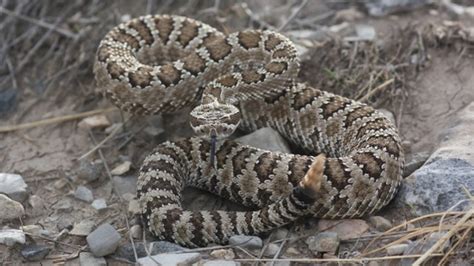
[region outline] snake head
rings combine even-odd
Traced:
[[[192,110],[190,114],[191,117],[190,124],[197,136],[208,139],[223,139],[228,137],[234,133],[240,122],[241,116],[238,108],[231,104],[220,103],[216,101],[212,101],[212,102],[199,105]]]

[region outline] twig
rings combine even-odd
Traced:
[[[457,222],[455,226],[442,237],[427,251],[419,258],[414,262],[413,266],[418,266],[422,264],[429,256],[443,244],[452,236],[453,236],[456,231],[469,219],[471,218],[474,213],[474,209],[471,209]]]
[[[295,10],[285,22],[285,23],[278,28],[279,33],[280,32],[286,28],[289,24],[301,11],[306,5],[308,2],[308,0],[303,0],[299,7]]]
[[[43,21],[32,18],[13,12],[0,6],[0,13],[3,13],[7,15],[12,16],[17,18],[34,24],[50,30],[55,31],[66,37],[74,39],[76,39],[78,35],[75,34],[69,31],[64,29],[58,28],[54,25]]]
[[[363,97],[358,100],[361,102],[365,102],[372,96],[377,92],[381,90],[394,82],[394,78],[391,78],[378,86],[368,93]]]
[[[93,148],[78,158],[78,160],[82,160],[96,151],[99,150],[99,153],[101,153],[99,149],[103,146],[104,142],[105,143],[114,137],[119,130],[123,127],[123,123],[122,125],[118,126],[106,137],[99,143],[94,146],[94,148]]]
[[[407,258],[419,258],[424,254],[414,254],[412,255],[401,255],[381,257],[359,258],[344,259],[338,258],[319,259],[313,258],[299,258],[277,259],[235,259],[235,261],[240,262],[268,262],[272,261],[279,262],[307,262],[305,263],[314,262],[338,262],[342,263],[347,262],[357,262],[361,263],[369,261],[395,260]],[[437,257],[445,255],[441,253],[434,253],[429,255],[431,257]]]
[[[50,118],[38,121],[15,125],[0,127],[0,133],[4,133],[18,130],[25,129],[53,124],[69,121],[75,120],[86,117],[98,114],[112,112],[118,109],[114,107],[110,107],[112,108],[101,109],[75,114],[65,115],[63,116]]]

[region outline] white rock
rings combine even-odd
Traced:
[[[369,229],[369,226],[364,220],[358,219],[331,220],[322,219],[318,221],[318,231],[322,232],[325,231],[336,232],[341,240],[346,240],[359,237]]]
[[[28,201],[32,208],[31,214],[30,212],[29,215],[32,216],[38,216],[44,213],[47,211],[47,207],[45,202],[44,201],[40,196],[36,195],[31,195]]]
[[[82,129],[87,129],[87,128],[91,129],[96,128],[102,128],[110,126],[110,122],[105,115],[101,114],[102,115],[97,115],[85,118],[85,119],[78,123],[78,127]]]
[[[0,244],[4,244],[8,246],[12,246],[16,244],[17,243],[21,244],[25,244],[25,235],[23,231],[15,229],[3,229],[1,230],[0,231]]]
[[[134,200],[129,201],[128,210],[129,213],[132,214],[140,214],[141,212],[139,201],[134,199]]]
[[[392,228],[393,226],[391,222],[385,218],[381,216],[373,216],[369,218],[369,222],[379,231],[383,232],[388,230]]]
[[[273,257],[277,254],[280,249],[280,245],[273,243],[269,243],[266,247],[264,252],[264,256],[269,257]]]
[[[283,152],[290,153],[291,151],[287,143],[283,137],[276,131],[271,128],[267,127],[265,128],[261,128],[256,131],[242,137],[236,139],[236,141],[242,144],[247,145],[258,148],[273,151],[278,151]]]
[[[229,243],[230,245],[239,246],[243,248],[254,249],[258,249],[262,247],[263,243],[262,239],[256,236],[239,235],[235,235],[231,237],[230,236]]]
[[[216,249],[218,250],[214,250],[209,254],[213,257],[218,259],[231,260],[235,258],[235,254],[232,249]]]
[[[336,232],[321,232],[314,236],[311,236],[306,239],[306,243],[311,251],[316,252],[323,253],[336,254],[337,251],[339,247],[340,242],[340,238]]]
[[[106,266],[107,264],[106,260],[102,257],[95,257],[92,253],[88,252],[81,252],[79,257],[80,265],[81,266]]]
[[[108,255],[113,253],[117,248],[121,239],[121,237],[114,227],[109,224],[102,224],[96,229],[88,235],[86,239],[89,246],[90,250],[96,257],[100,257]]]
[[[0,194],[0,222],[3,218],[3,220],[8,220],[18,218],[24,215],[25,211],[21,203],[18,202],[11,199],[7,196],[3,194]]]
[[[408,244],[395,244],[397,245],[393,245],[386,248],[387,254],[391,256],[396,255],[400,255],[404,253],[408,246]]]
[[[77,199],[87,202],[91,203],[93,200],[93,196],[92,191],[87,188],[83,186],[79,186],[76,190],[74,194],[74,197]]]
[[[200,253],[189,253],[173,254],[169,254],[163,253],[165,254],[161,254],[150,256],[154,259],[147,257],[139,258],[137,261],[138,264],[144,266],[156,266],[156,261],[161,265],[173,266],[190,265],[200,260],[201,256]]]
[[[98,198],[100,199],[95,199],[91,204],[91,206],[97,210],[102,210],[107,208],[107,204],[105,199],[103,198]]]
[[[111,174],[114,175],[119,176],[124,174],[129,171],[131,166],[131,162],[130,161],[126,161],[116,166],[112,171],[111,169]]]
[[[228,260],[206,260],[208,261],[203,261],[196,264],[199,266],[237,266],[242,265],[238,262],[236,262]]]
[[[133,225],[130,229],[130,234],[131,234],[133,238],[138,239],[142,238],[142,231],[143,233],[141,226],[139,225]]]
[[[21,175],[5,173],[0,173],[0,193],[2,193],[7,195],[12,199],[19,202],[23,202],[28,197],[27,190],[27,185],[24,181]]]
[[[43,230],[41,226],[37,225],[24,225],[26,226],[21,226],[20,228],[23,232],[34,235],[40,235]]]
[[[75,223],[72,230],[68,233],[71,235],[82,236],[86,236],[91,233],[95,225],[95,222],[91,220],[83,220],[78,223]]]

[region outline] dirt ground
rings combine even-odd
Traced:
[[[359,10],[355,20],[339,11],[349,8],[348,4],[328,5],[319,0],[308,4],[298,15],[301,19],[291,21],[281,32],[301,34],[302,28],[325,33],[323,38],[299,40],[308,50],[301,69],[300,81],[357,99],[362,99],[378,108],[385,108],[394,114],[408,158],[413,154],[433,150],[438,142],[438,136],[458,111],[474,100],[474,62],[473,58],[474,20],[468,17],[457,17],[435,6],[374,18]],[[6,1],[5,8],[10,9],[23,5],[27,14],[65,30],[59,33],[4,13],[0,14],[3,36],[14,42],[6,51],[9,64],[1,72],[0,91],[14,88],[17,92],[14,108],[0,115],[0,127],[14,125],[93,110],[112,107],[100,94],[93,81],[92,64],[95,50],[101,37],[122,19],[149,13],[175,13],[188,15],[206,22],[226,32],[230,32],[249,27],[271,25],[278,30],[298,5],[289,5],[284,1],[253,1],[247,5],[254,14],[248,14],[241,5],[223,2],[216,13],[212,3],[202,2],[195,4],[176,3],[163,5],[152,1],[144,1],[132,6],[127,1],[107,2],[103,4],[80,0],[69,8],[65,1],[59,1],[56,7],[29,7],[26,2],[13,3]],[[103,162],[98,151],[83,159],[79,159],[109,135],[101,128],[89,130],[78,127],[80,119],[0,133],[0,172],[21,174],[28,185],[29,194],[39,196],[44,202],[45,210],[34,210],[28,202],[24,204],[27,214],[24,219],[3,224],[16,228],[20,224],[38,224],[55,234],[68,226],[85,219],[92,219],[98,224],[107,221],[125,235],[126,229],[125,220],[128,203],[120,200],[113,192],[112,185],[103,169],[98,180],[89,183],[77,177],[83,163]],[[156,145],[166,139],[173,139],[191,135],[185,112],[174,115],[132,118],[124,130],[100,147],[108,167],[113,168],[127,159],[132,162],[132,169],[127,176],[135,176],[145,155]],[[329,31],[329,27],[345,23],[369,25],[375,29],[376,35],[373,41],[366,41],[345,43],[344,38],[354,33]],[[94,198],[106,198],[109,206],[106,212],[97,212],[89,204],[74,199],[73,192],[81,183],[93,190]],[[70,254],[86,244],[84,237],[69,236],[54,244],[50,257]],[[186,200],[193,201],[191,208],[210,207],[223,207],[222,203],[194,191]],[[10,249],[0,245],[0,259],[8,264],[19,264],[22,260],[17,249]],[[452,33],[449,40],[434,40],[434,31],[425,30],[430,24]],[[121,113],[116,109],[105,113],[111,124],[123,122]],[[147,127],[162,128],[166,131],[154,138],[142,130]],[[16,36],[26,33],[36,35],[31,38],[15,39],[4,27],[15,27]],[[472,34],[464,39],[457,35],[460,25]],[[71,202],[70,211],[59,210],[56,205]],[[390,214],[397,211],[388,209],[388,216],[400,219],[397,224],[409,218]],[[73,40],[67,36],[67,32],[77,35],[78,39]],[[68,15],[61,20],[55,20],[63,12]],[[328,78],[328,69],[337,77]],[[370,97],[363,97],[373,90],[377,91]],[[320,16],[319,20],[304,20]],[[258,16],[253,22],[251,16]]]

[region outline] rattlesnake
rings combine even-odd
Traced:
[[[168,113],[203,101],[196,109],[190,123],[200,136],[179,141],[162,143],[145,160],[140,170],[138,182],[138,196],[143,216],[150,231],[159,238],[175,242],[185,246],[204,246],[213,242],[225,242],[234,234],[258,234],[292,222],[300,217],[308,215],[326,218],[360,217],[377,211],[392,199],[400,184],[403,154],[396,128],[385,116],[367,105],[295,82],[299,64],[294,45],[286,37],[271,31],[245,30],[227,36],[206,24],[181,16],[155,15],[133,19],[112,29],[101,42],[98,49],[94,69],[98,86],[113,103],[123,110],[138,114]],[[210,133],[206,119],[217,115],[204,113],[216,106],[230,106],[237,106],[237,113],[231,108],[228,114],[218,114],[210,125],[218,133],[226,136],[232,133],[240,120],[239,128],[251,132],[262,127],[272,127],[306,155],[300,155],[266,151],[227,140],[217,140],[215,155],[211,154],[211,144],[205,135]],[[220,211],[184,211],[181,206],[181,191],[184,186],[192,186],[206,190],[249,207],[252,211],[242,212]]]

